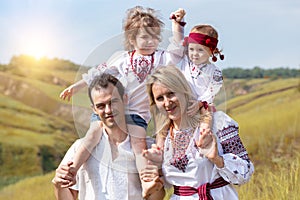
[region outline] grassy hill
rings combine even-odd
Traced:
[[[59,94],[65,87],[73,82],[79,69],[75,67],[70,67],[68,62],[55,60],[55,65],[46,66],[54,60],[37,62],[39,61],[28,60],[29,58],[18,59],[0,71],[0,141],[0,188],[7,185],[28,177],[44,174],[55,169],[71,143],[78,137],[77,128],[74,124],[72,108],[72,104],[63,101],[59,99]],[[88,110],[84,106],[85,100],[81,102],[82,110]],[[79,94],[77,99],[80,99],[83,94]],[[64,65],[67,69],[61,70]],[[77,124],[81,127],[81,123]]]
[[[60,91],[65,87],[73,82],[80,73],[72,68],[68,70],[54,69],[48,70],[34,69],[39,72],[31,78],[14,66],[12,70],[0,72],[0,116],[0,184],[9,186],[3,187],[0,191],[0,200],[5,199],[28,199],[32,200],[41,199],[54,199],[52,187],[50,181],[53,176],[53,171],[71,142],[78,136],[79,127],[74,126],[71,103],[64,102],[58,98]],[[300,79],[253,79],[249,80],[241,79],[225,79],[224,87],[217,98],[217,109],[225,111],[240,124],[240,135],[246,147],[255,166],[255,172],[250,182],[242,186],[237,187],[241,200],[259,199],[298,199],[298,191],[300,191],[300,115]],[[88,106],[84,93],[77,95],[73,103],[83,109]]]
[[[235,80],[242,84],[246,84],[250,91],[227,101],[227,111],[235,120],[239,122],[241,137],[246,146],[251,158],[255,165],[255,174],[249,183],[239,188],[239,192],[241,199],[288,199],[298,199],[298,191],[300,191],[300,150],[300,79],[280,79],[276,80]]]

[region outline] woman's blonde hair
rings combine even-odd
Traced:
[[[190,100],[196,100],[196,99],[189,84],[183,74],[176,66],[172,65],[167,66],[159,67],[153,74],[148,76],[147,85],[146,83],[147,88],[147,92],[149,97],[151,114],[154,122],[156,133],[164,137],[166,136],[166,132],[169,128],[172,122],[167,116],[159,111],[155,103],[155,100],[153,94],[152,87],[154,83],[160,83],[167,87],[171,91],[175,93],[180,93],[184,95],[185,100],[179,101],[187,104],[180,108],[188,108]],[[187,121],[189,126],[194,128],[198,126],[200,121],[200,111],[197,114],[191,117],[187,116]]]
[[[123,28],[125,36],[124,44],[125,50],[130,51],[134,49],[133,45],[130,42],[130,40],[135,40],[136,37],[139,32],[140,29],[143,29],[153,37],[157,38],[160,42],[161,40],[161,32],[164,25],[164,24],[159,18],[156,11],[154,9],[150,8],[145,8],[141,6],[137,6],[127,10],[126,16],[124,20],[123,21]]]

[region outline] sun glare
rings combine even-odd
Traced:
[[[46,56],[45,50],[46,46],[46,45],[42,43],[44,42],[35,39],[31,41],[29,47],[28,45],[27,53],[25,53],[34,57],[34,58],[38,60],[42,57]]]
[[[53,40],[51,40],[50,35],[42,31],[38,32],[39,31],[33,31],[33,30],[30,32],[28,32],[23,35],[21,43],[21,53],[24,54],[32,56],[37,60],[39,60],[43,57],[46,57],[52,54],[53,44]]]

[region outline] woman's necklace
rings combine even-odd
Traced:
[[[147,75],[149,75],[154,67],[154,52],[149,56],[151,56],[151,60],[149,63],[149,60],[145,57],[147,56],[141,56],[140,58],[133,60],[134,55],[136,51],[137,50],[133,50],[131,54],[130,60],[131,68],[137,79],[138,79],[139,83],[141,83],[146,79]],[[149,66],[150,64],[150,68]]]

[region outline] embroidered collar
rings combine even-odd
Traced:
[[[139,82],[140,83],[142,83],[151,72],[154,67],[154,52],[149,56],[151,56],[151,60],[147,59],[147,56],[141,56],[134,60],[134,55],[136,52],[135,50],[131,52],[130,61],[131,68],[135,76]]]
[[[189,69],[191,76],[193,79],[197,79],[198,76],[202,74],[202,70],[206,67],[207,67],[207,64],[204,64],[196,65],[191,62],[189,62]]]

